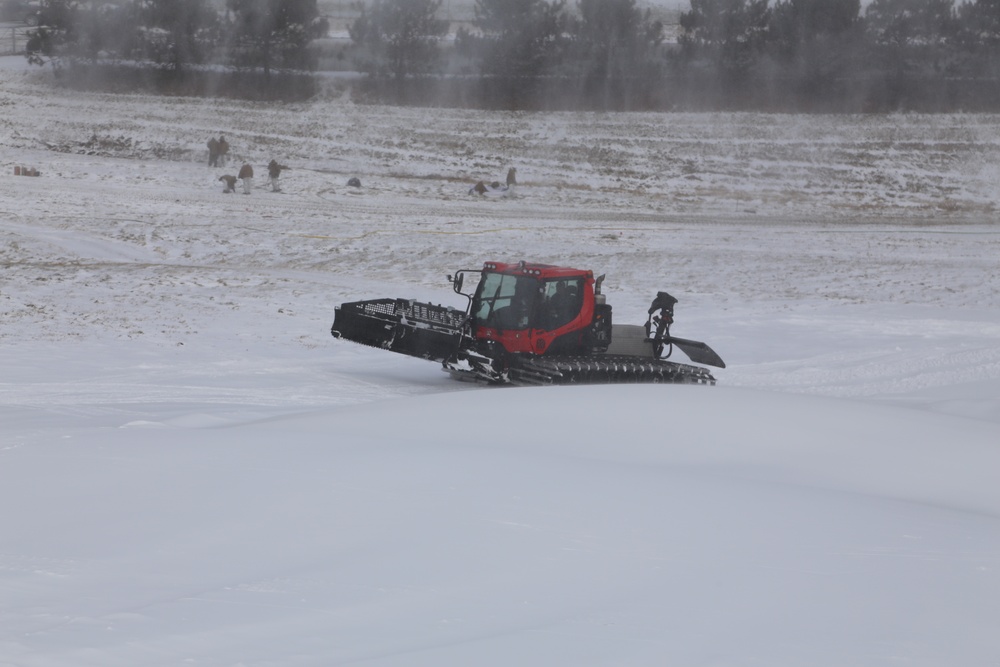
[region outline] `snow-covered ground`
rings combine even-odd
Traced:
[[[333,84],[321,100],[292,106],[74,93],[53,89],[18,58],[2,58],[0,81],[0,665],[23,667],[442,665],[830,665],[997,666],[1000,657],[1000,347],[1000,115],[774,116],[753,114],[524,114],[355,106]],[[605,289],[618,321],[640,323],[658,289],[677,295],[675,335],[707,341],[728,361],[715,387],[629,386],[510,389],[456,383],[431,364],[334,340],[328,333],[336,303],[395,295],[463,306],[443,277],[490,259],[567,264],[606,273]],[[257,169],[253,194],[223,194],[218,178],[246,160]],[[519,184],[508,198],[468,195],[475,181],[500,179],[517,166]],[[233,145],[234,164],[208,168],[205,141],[221,132]],[[262,188],[270,158],[289,164],[280,194]],[[40,170],[38,178],[12,175],[21,166]]]

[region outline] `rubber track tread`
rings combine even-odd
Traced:
[[[662,360],[616,355],[617,356],[601,355],[600,356],[562,357],[519,357],[512,361],[508,374],[508,380],[515,385],[536,385],[655,383],[698,384],[714,385],[716,381],[709,371],[701,367]]]

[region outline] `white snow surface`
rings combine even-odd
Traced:
[[[0,658],[2,667],[587,665],[994,666],[1000,663],[1000,391],[1000,117],[991,115],[531,114],[355,105],[334,87],[314,102],[288,105],[72,92],[49,86],[49,74],[4,57],[0,71]],[[587,268],[603,274],[616,322],[640,324],[658,289],[678,297],[674,335],[706,341],[727,361],[716,386],[486,387],[453,381],[434,364],[333,339],[328,333],[337,303],[367,298],[408,297],[465,307],[444,274],[491,260],[521,259]],[[246,161],[258,172],[253,194],[223,194],[218,178]],[[502,179],[516,165],[519,183],[507,198],[469,196],[472,183]],[[209,169],[204,142],[223,131],[233,146],[235,165]],[[289,164],[280,194],[263,188],[270,158]],[[39,177],[13,176],[21,166],[37,168]]]

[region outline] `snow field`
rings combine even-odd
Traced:
[[[992,665],[1000,653],[998,443],[1000,439],[1000,242],[996,226],[998,118],[984,115],[835,117],[740,114],[517,114],[357,106],[338,96],[292,106],[74,93],[48,87],[40,74],[4,57],[0,64],[0,664],[24,667],[171,665],[626,665]],[[455,383],[432,364],[331,339],[333,306],[347,300],[399,295],[464,307],[443,276],[490,259],[543,261],[602,272],[617,322],[640,324],[658,289],[677,296],[675,334],[708,342],[728,361],[716,387],[637,386],[506,389]],[[254,194],[224,195],[217,177],[247,160],[258,170]],[[514,196],[487,200],[466,194],[475,180],[502,180],[508,165],[519,169]],[[204,143],[224,131],[237,163],[210,170]],[[272,156],[289,165],[280,195],[262,188]],[[40,169],[38,178],[12,176],[20,164]]]

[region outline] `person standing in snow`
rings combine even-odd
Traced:
[[[225,166],[227,161],[229,149],[229,145],[223,134],[218,138],[217,162],[219,166]]]
[[[219,142],[213,136],[207,143],[209,153],[208,160],[208,166],[211,167],[217,166],[217,164],[219,153]]]
[[[238,178],[242,181],[244,194],[249,195],[252,189],[254,172],[252,166],[245,162],[238,173]]]
[[[268,165],[268,183],[272,186],[272,191],[277,192],[281,191],[279,183],[280,172],[289,168],[287,166],[279,164],[276,160],[272,159]]]

